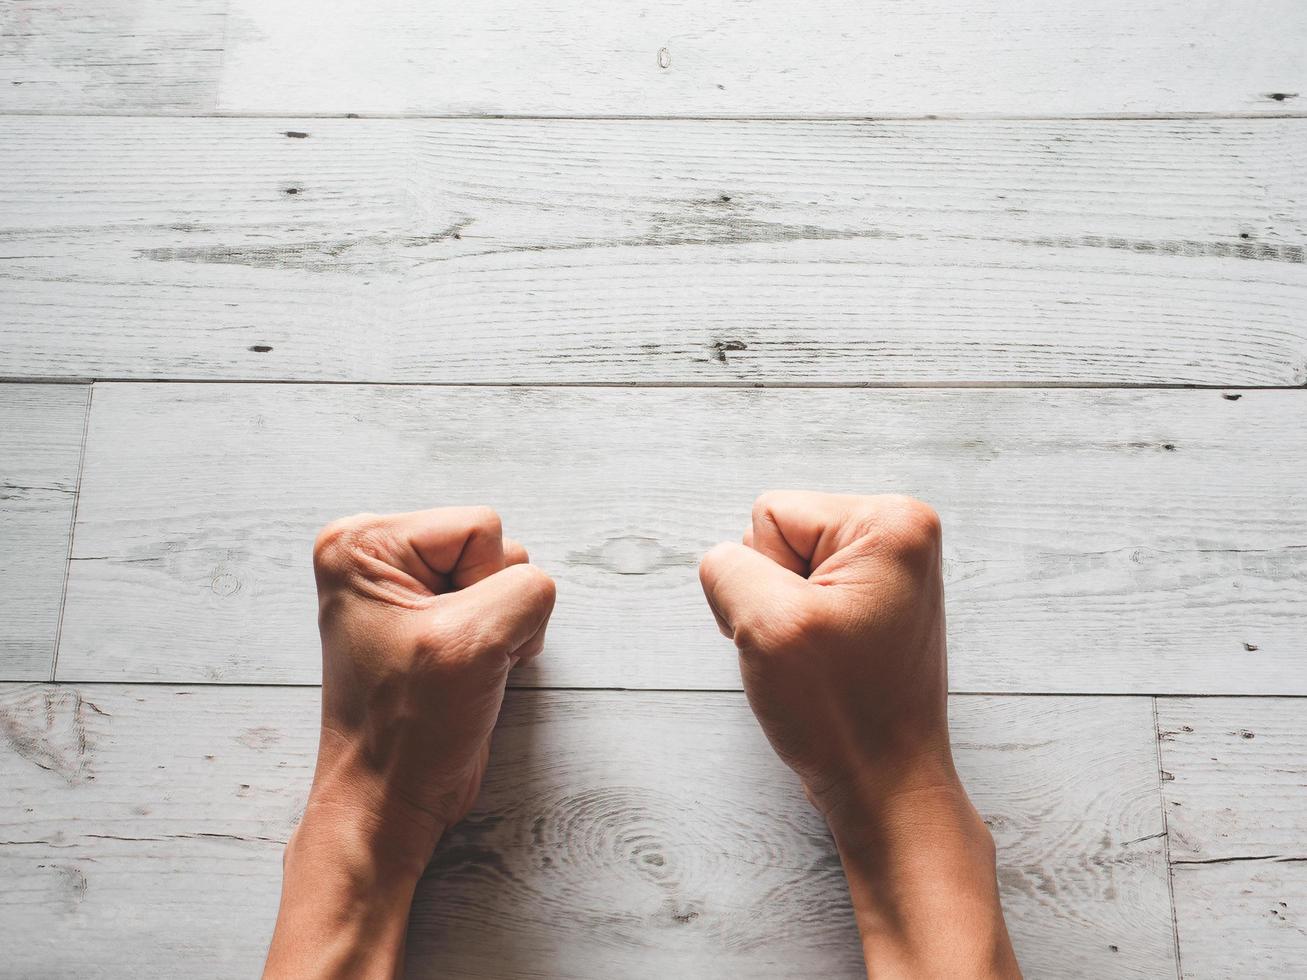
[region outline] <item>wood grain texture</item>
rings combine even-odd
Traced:
[[[279,0],[22,0],[0,9],[0,111],[74,113],[400,113],[446,115],[508,114],[638,116],[1015,114],[1278,113],[1295,109],[1307,86],[1307,14],[1297,0],[1263,0],[1254,16],[1224,3],[1159,0],[1137,5],[1118,0],[1034,5],[985,0],[962,6],[938,0],[906,5],[886,0],[798,9],[780,0],[671,0],[594,9],[565,0],[487,4],[428,3],[417,0]]]
[[[216,104],[227,0],[15,0],[0,5],[0,112],[163,112],[211,112]]]
[[[859,977],[857,941],[842,874],[825,828],[760,735],[742,695],[513,691],[497,732],[490,771],[476,812],[445,840],[418,894],[410,931],[408,975],[416,977]],[[0,923],[21,941],[8,947],[6,965],[18,974],[161,977],[254,975],[275,916],[281,847],[297,817],[311,773],[319,694],[312,689],[85,686],[0,688],[0,775],[9,791],[0,800],[0,860],[8,887],[0,892]],[[1027,975],[1045,977],[1157,977],[1175,971],[1150,708],[1145,699],[955,698],[953,730],[963,777],[997,839],[1004,906]]]
[[[325,13],[319,0],[233,0],[218,103],[223,112],[360,112],[463,114],[627,115],[907,115],[963,113],[1058,114],[1176,112],[1282,111],[1294,102],[1274,97],[1307,92],[1307,10],[1298,0],[1263,0],[1255,14],[1212,0],[1093,0],[1039,4],[978,0],[962,5],[944,0],[904,4],[889,0],[797,6],[784,0],[664,0],[595,8],[565,0],[508,0],[493,4],[428,3],[421,0],[338,0]]]
[[[52,673],[58,621],[63,594],[89,387],[68,385],[38,386],[0,384],[0,680],[48,680]]]
[[[964,691],[1092,693],[1307,693],[1301,648],[1307,568],[1305,392],[937,390],[739,390],[97,384],[59,662],[59,679],[315,683],[320,675],[309,547],[318,526],[342,514],[488,502],[559,583],[559,598],[545,657],[516,677],[524,685],[736,689],[736,659],[714,628],[694,571],[700,555],[719,540],[739,538],[758,492],[788,486],[858,492],[906,492],[933,502],[943,515],[954,690]]]
[[[490,382],[937,384],[1307,384],[1307,198],[1299,192],[1307,155],[1307,121],[809,123],[528,121],[9,119],[0,149],[1,334],[9,377]]]
[[[1158,719],[1178,933],[1184,976],[1198,978],[1241,976],[1289,976],[1298,973],[1307,958],[1307,701],[1291,699],[1233,699],[1158,700]]]

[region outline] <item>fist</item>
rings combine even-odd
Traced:
[[[449,508],[387,516],[361,515],[330,524],[319,534],[314,550],[323,656],[322,729],[317,770],[307,813],[347,811],[351,819],[365,819],[397,857],[422,868],[444,829],[461,819],[475,802],[488,757],[490,736],[501,706],[509,669],[540,654],[555,598],[554,582],[530,563],[522,546],[502,536],[499,517],[489,508]]]
[[[870,800],[924,783],[954,781],[947,726],[946,644],[938,516],[927,505],[905,497],[835,495],[804,492],[772,492],[758,498],[742,544],[720,544],[702,559],[699,577],[721,631],[737,645],[744,687],[751,705],[776,752],[799,775],[810,798],[829,818],[846,807],[864,813]]]

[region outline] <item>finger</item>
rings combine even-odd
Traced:
[[[734,633],[732,628],[714,606],[712,598],[705,588],[705,597],[720,633],[728,639],[734,639]]]
[[[314,544],[314,566],[320,583],[380,563],[405,573],[437,595],[476,581],[503,568],[503,549],[499,517],[487,507],[441,509],[388,515],[361,514],[331,522],[323,528]]]
[[[440,508],[392,515],[376,519],[392,541],[392,557],[400,568],[417,578],[438,594],[449,590],[466,588],[505,568],[505,559],[501,520],[489,506]]]
[[[535,659],[543,652],[548,624],[547,619],[532,637],[525,642],[514,654],[513,667],[529,663]]]
[[[524,564],[529,563],[529,556],[527,551],[521,543],[509,537],[502,538],[505,565]]]
[[[553,580],[538,567],[527,564],[514,564],[468,587],[441,597],[445,614],[457,618],[477,633],[479,645],[488,650],[497,651],[511,658],[539,633],[547,623],[554,606],[556,592]]]
[[[742,537],[742,543],[747,547],[754,547],[754,534],[751,526],[746,529]]]
[[[758,622],[779,603],[798,598],[801,592],[810,587],[804,579],[756,550],[735,543],[722,543],[710,550],[699,563],[700,578],[706,598],[724,634],[734,639],[742,623]]]
[[[831,555],[857,537],[850,518],[857,497],[806,491],[771,491],[758,496],[752,511],[752,548],[798,575],[807,576]]]

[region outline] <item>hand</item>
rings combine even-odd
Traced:
[[[528,561],[524,548],[502,536],[499,518],[488,508],[451,508],[382,517],[362,515],[331,524],[320,533],[314,549],[323,655],[322,723],[317,768],[304,815],[286,851],[282,906],[265,976],[392,976],[402,958],[404,928],[414,886],[444,830],[467,814],[478,793],[510,668],[539,654],[556,595],[552,580]]]
[[[523,546],[503,538],[498,516],[487,508],[451,508],[385,517],[362,515],[328,525],[318,537],[314,551],[323,653],[323,714],[319,761],[309,807],[354,807],[387,822],[391,838],[424,866],[444,829],[461,819],[475,802],[488,757],[491,733],[500,709],[509,669],[539,654],[556,595],[552,579],[530,564]]]
[[[700,563],[701,584],[721,631],[736,642],[747,697],[775,751],[799,776],[809,797],[828,819],[849,879],[870,973],[879,976],[1014,976],[1017,972],[998,901],[992,840],[966,796],[953,765],[948,735],[946,641],[938,516],[926,505],[904,497],[864,497],[779,491],[758,498],[742,544],[717,545]]]
[[[946,646],[938,516],[924,504],[901,497],[862,497],[780,491],[759,497],[743,545],[720,544],[701,560],[701,581],[721,631],[737,643],[745,690],[767,736],[782,759],[798,773],[810,798],[823,812],[836,813],[847,803],[891,791],[901,784],[951,780],[952,770],[947,723]]]

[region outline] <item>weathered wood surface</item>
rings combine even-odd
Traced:
[[[694,570],[704,550],[743,531],[755,494],[774,487],[910,493],[934,503],[943,517],[955,691],[1097,693],[1307,693],[1307,667],[1301,655],[1307,588],[1307,527],[1300,489],[1307,484],[1307,391],[738,390],[115,384],[96,386],[59,661],[59,679],[316,683],[320,673],[309,550],[315,529],[334,516],[488,502],[560,586],[546,655],[516,681],[525,685],[734,689],[739,683],[735,658],[712,624]]]
[[[1307,383],[1306,5],[1274,0],[1251,11],[1216,2],[896,3],[802,7],[774,0],[671,0],[596,13],[573,3],[447,4],[360,0],[23,0],[0,10],[0,378],[744,385],[1176,385],[1299,387]],[[777,484],[917,492],[944,512],[955,689],[1306,695],[1307,550],[1305,392],[601,391],[103,385],[98,387],[59,676],[164,681],[158,685],[0,686],[0,923],[6,976],[253,976],[272,927],[283,842],[298,816],[311,769],[318,693],[303,688],[170,687],[184,681],[313,683],[318,676],[307,546],[319,522],[350,511],[488,500],[561,583],[548,657],[515,685],[736,688],[736,665],[704,610],[692,569],[703,548],[740,530],[754,492]],[[860,976],[843,882],[822,828],[764,745],[739,694],[512,692],[480,811],[448,840],[420,892],[409,948],[412,977]],[[1027,976],[1161,976],[1177,972],[1164,854],[1169,849],[1183,977],[1294,976],[1307,958],[1306,701],[1160,698],[1161,809],[1146,699],[967,697],[954,698],[960,765],[1000,844],[1003,898]],[[0,681],[50,676],[77,492],[87,387],[0,385]],[[326,119],[346,112],[394,115],[731,116],[986,116],[910,122]],[[1010,118],[1234,114],[1264,118],[1102,121]]]
[[[45,386],[0,384],[0,680],[50,679],[52,673],[57,629],[66,572],[89,386]]]
[[[421,0],[281,0],[25,0],[0,7],[0,111],[159,113],[369,112],[426,114],[659,115],[810,115],[1274,113],[1294,110],[1307,87],[1307,12],[1298,0],[1264,0],[1254,11],[1216,2],[1097,0],[1035,5],[986,0],[963,5],[937,0],[906,5],[892,0],[798,7],[782,0],[669,0],[596,9],[564,0],[483,4],[428,3]]]
[[[417,896],[410,939],[410,977],[858,976],[858,947],[843,879],[823,825],[763,739],[741,695],[514,691],[497,731],[491,768],[479,807],[444,843]],[[319,694],[311,689],[12,685],[0,689],[1,847],[0,921],[6,934],[26,937],[6,951],[6,968],[21,974],[133,977],[254,975],[275,913],[281,847],[298,815],[311,773]],[[961,697],[952,703],[959,766],[999,845],[1000,881],[1008,920],[1028,975],[1046,977],[1158,977],[1175,972],[1150,704],[1144,699]]]
[[[216,104],[226,16],[227,0],[14,0],[0,4],[0,112],[74,113],[79,112],[139,112],[184,113],[211,112]],[[5,120],[6,131],[13,120]]]
[[[1307,382],[1307,199],[1299,192],[1307,145],[1307,120],[1068,122],[768,123],[669,121],[142,120],[9,119],[0,149],[0,332],[6,376],[30,378],[241,379],[460,382],[1301,385]]]
[[[797,5],[783,0],[669,0],[595,8],[562,0],[436,5],[421,0],[346,0],[322,17],[314,0],[272,4],[256,0],[233,0],[218,103],[221,111],[591,115],[909,115],[962,113],[1057,114],[1283,111],[1307,88],[1307,8],[1297,0],[1264,0],[1254,13],[1216,2],[1097,0],[1032,5],[982,0],[961,5],[948,0]]]
[[[1199,978],[1294,976],[1307,960],[1307,701],[1291,699],[1214,699],[1158,700],[1164,790],[1183,976]]]

